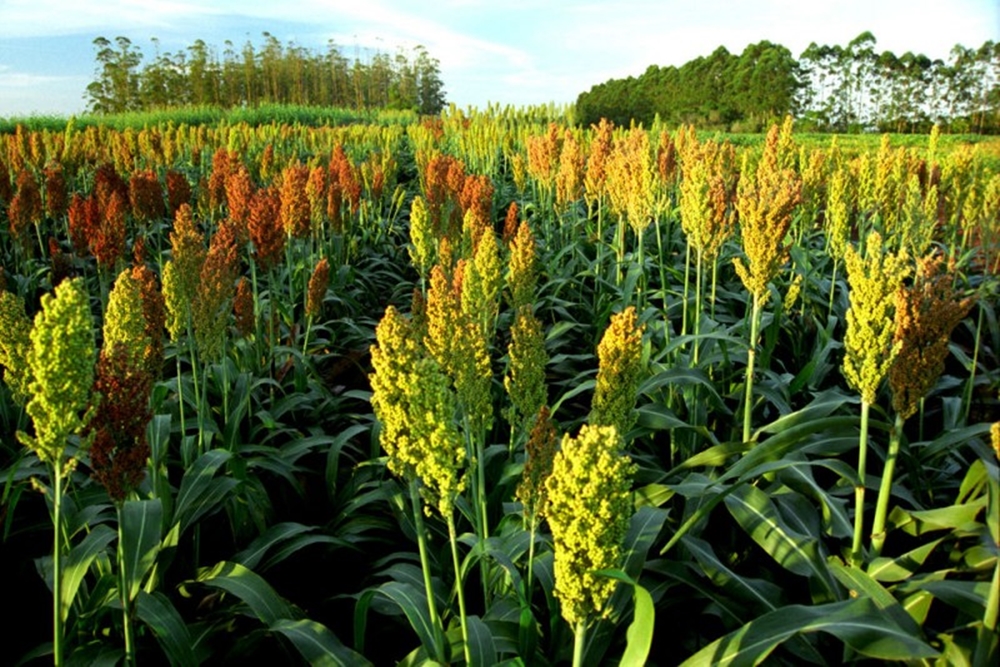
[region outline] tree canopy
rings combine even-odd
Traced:
[[[889,51],[877,52],[875,35],[866,31],[844,46],[812,44],[796,59],[786,47],[766,41],[750,44],[737,56],[721,46],[706,57],[699,57],[679,67],[651,65],[641,76],[608,80],[577,96],[577,116],[583,123],[596,123],[603,117],[625,126],[634,121],[649,124],[657,117],[668,123],[689,123],[733,131],[757,131],[789,113],[816,130],[924,132],[935,122],[953,131],[1000,132],[1000,43],[988,41],[977,50],[956,45],[947,62],[908,52],[899,57]]]
[[[127,37],[119,36],[112,41],[102,36],[94,40],[96,64],[95,79],[85,90],[89,109],[100,114],[193,105],[205,105],[229,108],[273,103],[358,108],[385,108],[412,109],[424,114],[435,114],[444,107],[446,99],[438,61],[421,45],[408,53],[401,50],[394,55],[378,52],[365,59],[345,57],[332,40],[323,52],[313,51],[292,42],[283,44],[272,34],[263,32],[263,44],[256,45],[249,40],[238,50],[230,40],[225,42],[221,55],[216,48],[199,39],[182,51],[161,53],[158,40],[153,40],[154,56],[143,64],[143,53]]]

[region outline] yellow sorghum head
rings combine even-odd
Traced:
[[[131,270],[124,270],[119,274],[109,295],[107,309],[104,316],[103,335],[103,349],[110,355],[117,346],[123,351],[113,353],[123,355],[123,362],[126,367],[134,369],[145,368],[151,342],[147,333],[140,283],[133,276]]]
[[[605,194],[606,172],[606,165],[611,151],[614,128],[614,124],[603,117],[597,125],[592,125],[593,135],[591,140],[584,178],[585,196],[587,203],[591,206]]]
[[[614,142],[606,167],[606,179],[605,186],[608,194],[611,210],[618,215],[619,219],[627,221],[637,235],[641,234],[652,220],[655,194],[652,159],[650,153],[648,133],[640,126],[632,129]]]
[[[390,306],[376,327],[376,344],[371,347],[371,357],[373,372],[370,376],[373,410],[381,425],[380,441],[388,457],[388,465],[391,471],[399,476],[409,478],[414,474],[412,466],[398,454],[401,449],[405,449],[409,439],[406,407],[404,403],[406,374],[425,353],[415,332],[411,320]]]
[[[405,479],[419,479],[423,485],[424,499],[446,516],[450,515],[455,496],[463,490],[465,482],[463,471],[466,456],[464,444],[454,424],[455,398],[449,386],[449,380],[435,360],[428,357],[418,338],[419,333],[410,320],[390,306],[376,329],[376,345],[371,348],[373,371],[371,377],[373,409],[382,426],[380,441],[388,457],[388,466],[393,473]]]
[[[642,345],[643,327],[637,325],[635,308],[631,306],[613,316],[598,346],[599,367],[596,386],[588,422],[595,425],[614,425],[622,436],[630,429],[635,420],[633,412],[642,369]]]
[[[503,283],[503,270],[500,249],[495,233],[491,227],[486,227],[483,231],[472,262],[466,262],[462,284],[461,307],[466,316],[477,323],[485,340],[490,341],[493,337],[496,317],[499,309],[500,294]]]
[[[547,389],[545,381],[545,373],[548,357],[545,347],[545,339],[541,324],[534,315],[530,306],[523,306],[516,312],[514,324],[511,328],[511,339],[508,349],[509,364],[507,373],[504,379],[504,386],[511,400],[511,406],[506,413],[512,429],[526,428],[528,420],[535,416],[547,402]]]
[[[866,250],[864,259],[852,247],[848,248],[845,257],[850,289],[850,306],[847,312],[847,328],[844,340],[845,353],[843,368],[845,378],[852,387],[861,393],[862,400],[870,405],[874,403],[879,385],[891,366],[898,351],[898,345],[892,344],[894,295],[910,272],[909,259],[905,251],[897,255],[884,251],[882,237],[874,231],[866,241]]]
[[[30,396],[31,370],[28,361],[30,346],[31,322],[27,316],[23,300],[12,293],[0,290],[0,364],[3,368],[3,379],[10,389],[14,402],[24,407]]]
[[[732,194],[730,184],[734,179],[734,154],[732,145],[728,143],[720,145],[711,140],[700,145],[694,137],[685,146],[685,151],[682,157],[682,178],[679,189],[682,227],[690,245],[703,254],[705,259],[711,261],[733,230],[729,206]]]
[[[556,204],[561,210],[565,210],[571,203],[581,198],[583,191],[583,181],[585,161],[583,150],[573,131],[567,128],[564,133],[556,178]]]
[[[523,306],[534,304],[538,269],[538,262],[536,252],[536,241],[530,227],[526,221],[522,221],[512,242],[510,248],[509,268],[507,275],[508,301],[512,309],[516,311]]]
[[[516,498],[522,503],[524,515],[530,521],[536,521],[544,516],[548,498],[546,483],[552,471],[553,462],[558,443],[556,428],[547,406],[542,406],[534,418],[534,423],[525,447],[525,462],[521,481],[516,491]]]
[[[739,258],[734,259],[736,271],[747,290],[757,299],[766,298],[768,285],[788,258],[788,249],[784,242],[791,223],[792,215],[801,198],[801,180],[792,170],[781,168],[783,159],[778,128],[772,125],[768,133],[763,154],[754,174],[744,173],[739,181],[736,203],[741,228],[742,242],[746,263]]]
[[[88,296],[82,278],[63,281],[51,294],[42,295],[40,312],[35,317],[30,336],[31,347],[28,353],[28,361],[33,378],[27,412],[33,418],[35,437],[19,434],[21,441],[35,451],[41,460],[60,465],[68,436],[81,432],[86,425],[86,416],[82,414],[89,403],[93,384],[96,353],[93,323]]]
[[[827,192],[825,216],[826,247],[829,254],[836,259],[843,259],[850,239],[851,225],[850,217],[853,206],[853,197],[854,193],[851,187],[851,176],[847,168],[834,169],[830,177]]]
[[[409,232],[411,244],[409,250],[409,255],[412,263],[421,277],[426,278],[435,258],[437,241],[423,197],[419,196],[414,197],[411,207]]]
[[[426,308],[427,325],[426,348],[452,381],[460,403],[472,427],[477,430],[488,429],[492,421],[492,403],[490,395],[492,376],[486,340],[479,325],[462,309],[461,297],[465,263],[459,261],[455,283],[450,284],[440,264],[432,268]]]
[[[422,496],[427,504],[436,508],[444,518],[450,516],[454,506],[454,500],[465,488],[466,449],[465,444],[455,425],[455,396],[449,385],[449,380],[435,360],[426,356],[412,366],[404,390],[410,433],[409,449],[398,454],[411,464],[422,484]]]
[[[992,423],[991,430],[991,443],[997,458],[1000,459],[1000,421]]]
[[[974,303],[974,297],[960,298],[953,287],[953,270],[943,271],[944,259],[939,255],[931,255],[918,260],[916,281],[909,287],[901,286],[896,293],[896,299],[894,343],[900,348],[889,371],[889,381],[893,394],[893,409],[906,420],[916,412],[920,400],[933,388],[944,369],[944,361],[949,351],[948,346],[952,331],[966,315]]]
[[[632,477],[636,467],[624,452],[621,438],[614,426],[597,426],[585,424],[576,438],[564,436],[560,450],[554,457],[551,475],[546,483],[548,498],[546,517],[551,530],[554,546],[555,596],[559,599],[562,616],[571,626],[586,620],[591,613],[601,614],[616,585],[614,580],[593,574],[597,570],[619,567],[622,559],[622,545],[632,514],[630,495]]]

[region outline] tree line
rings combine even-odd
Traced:
[[[239,50],[227,39],[222,52],[199,39],[185,49],[177,52],[160,52],[159,41],[153,38],[155,52],[151,60],[144,62],[143,52],[126,37],[118,36],[113,41],[101,36],[94,40],[96,63],[95,80],[87,86],[85,95],[89,110],[96,113],[115,113],[185,106],[252,107],[264,104],[286,104],[364,109],[377,108],[411,109],[423,114],[436,114],[444,107],[446,99],[438,61],[422,46],[414,47],[409,54],[400,49],[393,55],[377,51],[363,60],[359,55],[349,59],[332,40],[324,51],[316,51],[291,42],[283,44],[272,34],[263,32],[263,44],[255,45],[249,39]]]
[[[908,52],[899,57],[890,51],[877,52],[875,36],[866,31],[845,46],[812,44],[796,59],[786,47],[765,40],[748,46],[737,56],[721,46],[709,56],[696,58],[679,67],[651,65],[641,76],[608,80],[579,95],[576,104],[577,118],[584,123],[595,123],[603,117],[626,126],[632,121],[649,124],[657,117],[670,124],[691,123],[702,127],[736,131],[758,131],[789,113],[800,120],[800,127],[822,131],[851,132],[869,131],[926,132],[935,123],[952,132],[1000,133],[1000,42],[987,41],[977,49],[956,45],[946,61]]]

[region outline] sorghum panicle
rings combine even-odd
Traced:
[[[734,258],[735,269],[746,289],[757,298],[764,299],[768,295],[767,286],[787,260],[789,252],[785,242],[795,208],[801,202],[801,179],[791,170],[781,166],[788,156],[781,154],[779,128],[773,124],[768,133],[763,154],[754,174],[743,173],[738,184],[736,202],[746,263],[740,258]]]
[[[854,389],[860,392],[864,403],[873,404],[880,384],[894,361],[900,345],[893,343],[893,315],[895,294],[910,271],[908,254],[904,251],[897,255],[885,250],[881,236],[874,231],[866,241],[866,251],[863,259],[850,245],[845,255],[850,291],[850,306],[847,312],[847,328],[844,339],[845,356],[843,362],[844,377]]]
[[[545,339],[541,324],[532,312],[532,307],[528,305],[517,309],[511,332],[511,339],[508,349],[509,366],[504,379],[504,386],[512,403],[507,412],[507,418],[513,430],[526,428],[528,422],[548,401],[545,376],[548,357],[545,347]]]
[[[587,619],[592,614],[602,614],[616,584],[615,580],[594,574],[598,570],[619,567],[623,556],[622,545],[633,511],[630,495],[632,480],[636,467],[623,452],[623,443],[615,427],[585,424],[576,438],[564,436],[560,450],[554,457],[552,471],[546,483],[548,498],[546,518],[551,530],[554,548],[555,596],[559,599],[562,617],[572,626]]]
[[[621,436],[627,433],[635,421],[634,410],[642,369],[642,340],[644,327],[638,326],[634,305],[614,315],[598,346],[599,367],[596,386],[588,422],[594,425],[614,425]]]
[[[532,428],[525,447],[525,462],[521,480],[516,491],[516,497],[522,504],[525,516],[536,520],[544,517],[548,498],[546,483],[552,472],[553,464],[558,444],[557,431],[547,406],[542,406],[534,416]]]
[[[272,187],[259,189],[252,197],[248,217],[248,226],[249,236],[254,248],[254,257],[258,266],[266,272],[280,261],[284,249],[285,237],[280,221],[280,200],[277,191]]]
[[[918,260],[916,278],[912,286],[900,286],[895,295],[894,346],[898,346],[898,353],[889,371],[889,381],[893,396],[893,409],[906,420],[916,412],[920,400],[933,388],[944,369],[944,362],[949,352],[948,346],[952,331],[967,314],[976,300],[972,297],[960,298],[953,287],[953,267],[943,271],[944,259],[939,255],[931,255]]]
[[[329,283],[329,278],[330,268],[328,260],[324,257],[319,260],[314,268],[308,283],[305,312],[307,317],[314,318],[322,314],[323,303]]]
[[[89,404],[94,375],[95,355],[95,340],[89,300],[82,277],[62,282],[53,292],[41,296],[41,308],[34,320],[30,335],[31,346],[28,352],[28,362],[32,377],[27,411],[34,423],[34,437],[19,432],[19,439],[36,452],[41,460],[57,465],[61,464],[68,436],[82,432],[89,417],[83,413]]]
[[[26,313],[23,299],[9,292],[0,290],[0,364],[3,368],[3,379],[10,389],[14,402],[21,406],[25,406],[29,398],[32,378],[28,358],[31,342],[31,322]]]
[[[510,246],[509,268],[507,274],[507,298],[512,309],[516,311],[525,306],[533,305],[536,297],[535,292],[537,284],[538,264],[536,249],[536,241],[530,227],[526,221],[522,221],[518,227],[517,232]]]

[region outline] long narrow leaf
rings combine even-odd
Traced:
[[[902,630],[887,616],[881,613],[869,597],[815,606],[794,605],[783,607],[758,618],[739,629],[713,642],[681,664],[685,667],[708,665],[723,667],[737,667],[758,665],[779,645],[798,634],[822,631],[832,634],[862,655],[883,660],[914,660],[936,656],[937,652],[921,640]]]
[[[186,666],[199,664],[192,648],[193,644],[189,631],[180,614],[166,596],[158,592],[150,594],[140,590],[136,602],[136,617],[149,627],[172,665]]]
[[[277,594],[265,580],[251,570],[237,563],[223,561],[211,568],[206,568],[199,572],[196,581],[223,590],[236,596],[249,607],[253,614],[267,626],[271,626],[279,620],[298,617],[292,606]]]
[[[122,552],[124,564],[124,571],[128,600],[134,600],[141,587],[143,580],[154,564],[160,543],[160,534],[163,510],[162,503],[158,498],[138,501],[127,501],[122,505],[121,514]]]
[[[86,573],[95,559],[106,550],[108,546],[116,537],[116,532],[106,525],[101,524],[94,527],[88,535],[77,545],[71,549],[62,566],[62,604],[61,613],[64,621],[68,616],[69,610]]]
[[[373,664],[359,654],[342,644],[338,638],[324,625],[308,619],[293,620],[289,619],[282,619],[270,625],[271,631],[276,632],[288,638],[310,665],[326,667],[362,667]]]

